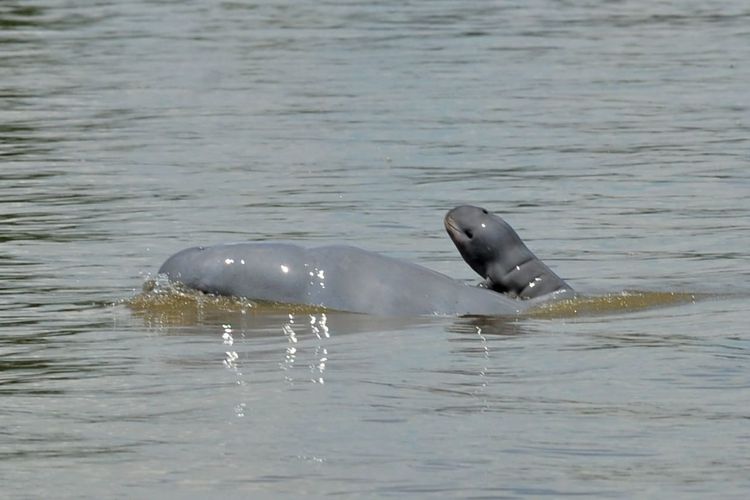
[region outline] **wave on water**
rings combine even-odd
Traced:
[[[327,308],[306,305],[279,303],[252,300],[245,298],[223,296],[208,294],[188,288],[181,284],[170,282],[164,275],[149,279],[145,282],[141,293],[123,301],[135,314],[150,320],[157,320],[161,323],[182,324],[198,323],[228,314],[251,315],[273,315],[281,313],[302,314],[313,314],[325,312]],[[539,305],[526,312],[523,316],[537,318],[559,318],[602,315],[635,312],[650,309],[688,304],[708,296],[689,292],[649,291],[626,290],[618,292],[594,296],[581,296],[553,301]]]
[[[526,315],[536,318],[561,318],[579,316],[588,316],[635,312],[650,309],[694,303],[698,300],[708,296],[687,292],[643,291],[626,290],[624,291],[595,296],[582,296],[545,303],[528,311]]]
[[[207,294],[170,281],[164,276],[146,279],[141,293],[123,301],[135,314],[151,321],[170,324],[193,324],[215,319],[223,315],[255,315],[287,313],[292,314],[312,314],[325,311],[324,308],[306,305],[285,304],[253,300],[245,298]]]

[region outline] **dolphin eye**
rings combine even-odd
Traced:
[[[487,215],[488,213],[489,212],[485,209],[482,209],[483,214]]]
[[[465,235],[470,239],[474,238],[473,237],[473,233],[470,229],[466,229],[465,231]]]

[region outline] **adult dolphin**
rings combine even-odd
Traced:
[[[171,257],[158,270],[171,280],[206,293],[242,297],[254,300],[307,305],[337,310],[389,316],[442,315],[515,315],[531,306],[560,295],[554,291],[522,300],[489,289],[474,287],[424,267],[350,246],[336,245],[308,248],[286,243],[238,243],[184,249]],[[494,242],[513,254],[520,241],[509,237],[506,242],[502,237]],[[523,297],[522,293],[513,294]]]

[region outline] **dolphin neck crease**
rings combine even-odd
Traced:
[[[522,266],[527,263],[538,260],[532,257],[508,270],[503,266],[501,262],[495,262],[487,267],[485,275],[486,280],[485,286],[498,292],[505,293],[523,299],[529,299],[552,293],[571,292],[575,292],[565,281],[554,273],[549,267],[545,265],[529,280],[525,280],[516,284],[509,282],[508,277],[516,270],[520,271]]]

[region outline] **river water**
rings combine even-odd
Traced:
[[[323,2],[4,0],[0,7],[0,484],[5,498],[193,498],[406,497],[493,498],[585,496],[600,498],[745,498],[750,490],[750,268],[750,9],[746,2],[671,1]],[[247,240],[349,243],[425,265],[460,279],[476,280],[441,228],[445,211],[467,201],[504,215],[533,250],[578,290],[594,298],[638,290],[648,297],[683,296],[692,300],[514,318],[383,318],[280,308],[261,310],[244,303],[192,297],[145,298],[142,289],[165,258],[185,246]]]

